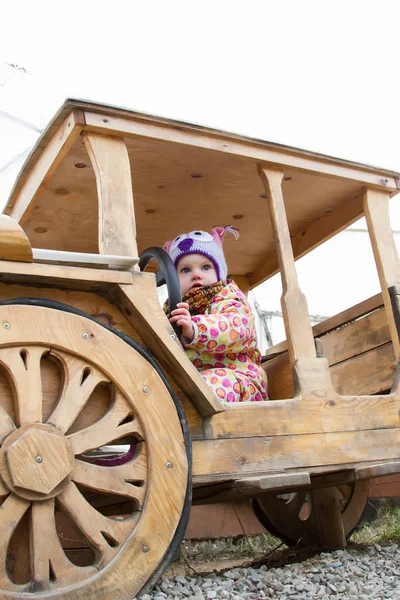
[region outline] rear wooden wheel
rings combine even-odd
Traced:
[[[160,571],[183,537],[190,506],[190,450],[184,415],[151,359],[129,339],[64,306],[40,306],[34,305],[0,305],[0,596],[6,598],[29,598],[39,591],[42,598],[75,599],[85,597],[130,599],[141,593]]]
[[[362,481],[357,483],[339,485],[326,488],[288,494],[267,494],[253,500],[253,509],[259,521],[271,534],[281,539],[289,546],[300,544],[321,547],[343,547],[345,542],[360,522],[367,503],[369,491],[369,481]]]

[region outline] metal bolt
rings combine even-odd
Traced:
[[[4,322],[6,323],[3,323],[3,327],[6,329],[9,329],[10,328],[10,324],[8,322]]]
[[[175,334],[171,334],[171,338],[174,340],[175,340],[177,336]]]
[[[83,339],[87,339],[89,338],[89,334],[85,332],[82,334]]]
[[[142,546],[142,551],[145,553],[149,552],[149,547],[147,545],[143,545],[145,546]]]
[[[36,459],[35,459],[37,463],[41,463],[43,460],[41,456],[36,456]]]
[[[115,519],[117,521],[122,521],[125,519],[121,516],[116,516]]]
[[[149,388],[146,386],[144,386],[143,389],[144,392],[147,393],[149,392]]]
[[[173,464],[169,461],[166,462],[166,467],[169,468],[169,469],[173,467]]]

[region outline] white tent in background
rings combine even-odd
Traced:
[[[19,66],[0,62],[0,209],[2,209],[7,199],[17,175],[40,134],[63,101],[65,95],[44,82],[28,73],[24,68]]]

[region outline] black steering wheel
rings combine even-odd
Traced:
[[[149,262],[154,259],[158,264],[158,269],[156,273],[156,283],[157,287],[167,284],[168,296],[169,314],[176,308],[178,303],[182,301],[179,279],[174,265],[168,253],[160,247],[150,247],[142,252],[139,257],[139,267],[141,271],[144,271]],[[174,323],[171,324],[180,341],[182,334],[181,327]]]

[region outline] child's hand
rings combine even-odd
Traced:
[[[177,308],[171,312],[170,322],[173,323],[174,322],[182,328],[182,335],[187,341],[192,342],[194,335],[194,330],[191,318],[189,311],[189,304],[182,302],[177,304]]]

